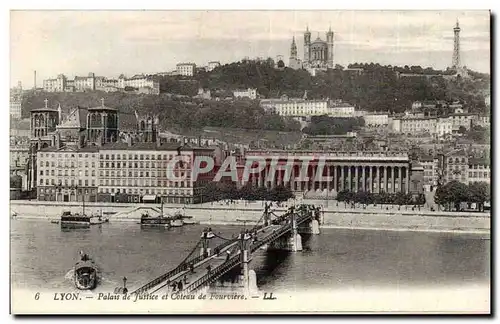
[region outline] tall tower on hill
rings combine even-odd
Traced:
[[[452,61],[452,67],[457,70],[461,68],[460,49],[460,30],[458,19],[457,20],[456,25],[453,30],[454,32],[454,45]]]

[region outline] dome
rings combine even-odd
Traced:
[[[318,44],[316,43],[322,44],[326,44],[326,41],[321,40],[321,39],[318,35],[317,39],[311,44]]]

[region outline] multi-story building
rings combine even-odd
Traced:
[[[457,129],[461,126],[465,127],[468,131],[470,129],[473,124],[477,122],[478,116],[479,115],[468,113],[453,113],[455,114],[451,114],[448,118],[451,120],[453,129]]]
[[[407,153],[393,152],[337,152],[307,151],[290,151],[274,150],[270,151],[250,150],[244,154],[248,165],[250,161],[266,160],[266,167],[260,172],[250,174],[248,182],[255,186],[274,187],[280,185],[289,186],[293,191],[304,192],[335,192],[347,190],[356,192],[362,190],[376,193],[385,192],[410,192],[410,161]],[[273,160],[282,165],[293,162],[290,179],[285,179],[285,170],[271,171],[271,164]],[[332,177],[331,181],[325,181],[316,176],[322,162],[324,166],[322,176],[327,177]],[[303,175],[309,177],[308,181],[300,177],[302,167],[305,171]]]
[[[16,146],[10,147],[10,167],[12,168],[25,169],[28,163],[29,157],[29,145],[25,145],[23,146]]]
[[[443,158],[443,176],[444,184],[451,181],[455,180],[467,184],[468,182],[468,176],[469,166],[468,157],[464,149],[460,149],[447,153]]]
[[[221,65],[219,61],[212,61],[208,62],[208,63],[206,71],[210,72],[211,71],[220,66]]]
[[[438,184],[438,167],[439,165],[437,157],[428,155],[420,157],[419,162],[423,169],[423,183],[425,191],[433,191]]]
[[[425,117],[423,118],[406,116],[400,119],[400,132],[407,134],[412,134],[424,132],[428,132],[434,134],[436,130],[437,119],[433,117]]]
[[[178,63],[176,66],[177,75],[186,76],[192,76],[195,74],[196,68],[196,64],[192,63]]]
[[[87,147],[83,148],[61,147],[53,146],[44,148],[37,152],[37,196],[38,200],[57,201],[97,201],[98,176],[97,169],[99,158],[98,147]]]
[[[160,93],[160,89],[159,82],[152,77],[147,75],[139,74],[134,76],[130,78],[126,78],[125,76],[121,75],[118,80],[118,87],[122,89],[129,87],[140,89],[150,89],[151,94],[156,94],[156,95]]]
[[[482,115],[478,115],[478,118],[476,122],[476,125],[486,128],[490,128],[490,122],[491,116],[488,114],[480,114]]]
[[[365,121],[365,126],[375,126],[373,127],[387,126],[389,123],[389,115],[386,113],[369,113],[371,114],[366,114],[363,116]]]
[[[234,90],[233,92],[233,96],[236,98],[248,98],[253,100],[257,99],[257,89],[249,88],[245,90]]]
[[[96,79],[101,79],[104,77],[96,77],[94,73],[90,72],[88,76],[84,77],[77,76],[72,80],[69,79],[63,74],[58,75],[56,79],[49,79],[43,80],[43,87],[44,91],[49,92],[71,92],[76,91],[80,92],[85,91],[96,91]]]
[[[438,117],[436,123],[436,130],[435,132],[438,137],[442,137],[447,135],[448,134],[452,134],[453,127],[453,123],[451,119],[447,117]]]
[[[469,158],[468,163],[469,163],[468,170],[468,183],[479,182],[485,182],[489,184],[491,181],[491,173],[490,162],[488,159],[476,158]]]
[[[193,148],[186,146],[179,149],[179,143],[157,143],[116,143],[102,146],[99,151],[99,201],[114,201],[118,199],[122,202],[156,201],[160,199],[169,203],[195,203],[202,200],[203,190],[207,183],[213,179],[213,172],[202,174],[195,179],[193,177],[193,161],[198,156],[213,156],[213,149],[207,148]],[[185,179],[179,180],[173,179],[171,173],[180,178],[185,176]],[[178,163],[170,163],[175,158],[183,160]]]
[[[43,81],[43,87],[45,92],[79,92],[100,90],[101,91],[111,92],[124,90],[127,87],[131,87],[141,89],[150,89],[146,93],[155,94],[159,94],[159,82],[151,76],[140,75],[136,75],[131,78],[127,78],[122,75],[117,79],[109,79],[101,76],[97,76],[93,73],[89,73],[89,75],[85,77],[76,76],[73,80],[68,79],[64,74],[60,74],[56,79],[47,79]]]
[[[325,115],[328,111],[328,102],[325,100],[316,100],[294,99],[269,99],[261,102],[261,105],[271,111],[283,116],[295,116],[299,117]]]
[[[331,102],[327,109],[326,113],[331,117],[342,117],[346,118],[350,117],[354,117],[356,116],[356,112],[355,107],[347,103],[341,102]]]
[[[19,82],[17,87],[14,88],[10,90],[10,114],[11,118],[16,119],[21,119],[22,111],[22,91],[23,93],[21,82]]]

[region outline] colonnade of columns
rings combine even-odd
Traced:
[[[323,169],[322,177],[331,177],[330,181],[321,181],[317,179],[318,166],[314,165],[310,165],[307,170],[307,177],[310,178],[306,181],[299,178],[301,167],[297,166],[292,167],[290,178],[286,179],[285,174],[285,170],[276,170],[275,175],[273,179],[269,179],[269,175],[272,171],[271,166],[267,165],[261,172],[250,174],[249,181],[254,187],[267,187],[271,188],[279,185],[290,186],[293,191],[298,191],[302,192],[312,190],[335,190],[336,192],[346,190],[354,192],[361,191],[367,191],[375,193],[385,192],[390,193],[401,192],[408,193],[410,178],[409,165],[404,163],[382,164],[365,164],[359,163],[355,164],[339,163],[337,164],[326,164]]]

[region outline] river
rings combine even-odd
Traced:
[[[304,252],[261,252],[254,256],[251,265],[257,271],[259,289],[266,291],[289,291],[320,288],[325,289],[372,287],[398,287],[475,284],[490,284],[490,237],[478,234],[334,229],[322,229],[321,234],[304,238]],[[18,219],[11,221],[11,275],[13,288],[46,291],[65,291],[73,289],[71,271],[80,250],[89,253],[101,268],[104,278],[98,290],[112,292],[115,287],[122,286],[122,278],[127,277],[127,286],[132,290],[176,266],[192,251],[204,226],[195,225],[169,229],[142,229],[136,223],[110,223],[85,229],[62,230],[59,225],[43,220]],[[213,230],[228,238],[240,230],[234,226],[213,226]]]

